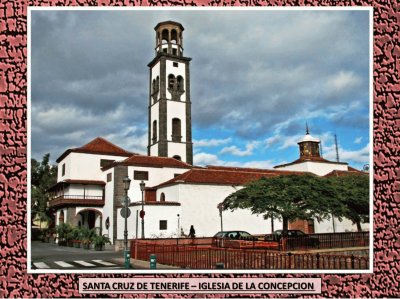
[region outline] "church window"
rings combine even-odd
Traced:
[[[172,74],[171,73],[168,77],[168,88],[170,89],[174,89],[175,83],[175,76]]]
[[[160,202],[165,202],[165,194],[163,193],[161,193],[160,198]]]
[[[157,122],[155,119],[153,122],[153,137],[152,139],[154,144],[157,140]]]
[[[107,176],[107,182],[113,181],[112,180],[112,173],[108,173]]]
[[[175,48],[172,49],[172,54],[175,55],[177,55],[177,49]]]
[[[178,118],[173,118],[172,121],[172,141],[176,142],[180,142],[182,137],[181,134],[181,120]]]
[[[174,155],[173,158],[180,161],[183,160],[180,158],[182,157],[178,155]],[[178,173],[178,175],[179,175],[179,174]]]
[[[62,176],[66,175],[65,174],[65,162],[62,166]]]
[[[156,91],[156,79],[153,79],[152,84],[152,93],[155,93]]]
[[[177,44],[177,40],[178,36],[177,32],[174,28],[171,32],[171,43],[176,44]]]
[[[160,220],[159,225],[159,229],[162,230],[167,230],[167,220]]]
[[[147,182],[148,178],[148,171],[134,171],[134,180],[146,180]]]
[[[100,162],[100,166],[101,168],[104,167],[108,166],[116,160],[101,159]]]
[[[168,43],[169,39],[169,33],[167,29],[164,29],[162,32],[162,41],[163,45],[164,43]]]
[[[178,67],[178,62],[173,62],[173,67]]]
[[[178,76],[177,79],[177,86],[178,90],[183,91],[184,89],[184,80],[182,76]]]

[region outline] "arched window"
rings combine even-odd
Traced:
[[[160,198],[160,202],[165,202],[165,194],[163,193],[161,193]]]
[[[177,79],[177,89],[181,91],[185,90],[184,89],[184,80],[182,76],[178,76]]]
[[[174,28],[171,32],[171,43],[176,44],[177,44],[178,39],[178,35],[176,30]]]
[[[164,29],[162,32],[162,41],[163,45],[164,43],[168,43],[169,39],[169,33],[167,29]]]
[[[181,134],[181,120],[178,118],[173,118],[172,121],[172,141],[176,142],[180,142],[182,137]]]
[[[159,89],[159,76],[157,76],[156,79],[156,88],[158,92]]]
[[[152,84],[152,93],[155,93],[156,91],[156,79],[153,79]]]
[[[174,155],[173,158],[180,161],[183,160],[180,158],[182,157],[178,155]]]
[[[153,122],[153,137],[152,139],[154,144],[157,140],[157,122],[155,119]]]
[[[174,89],[175,83],[175,76],[172,74],[171,73],[168,77],[168,88],[170,89]]]

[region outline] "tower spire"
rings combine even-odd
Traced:
[[[306,135],[309,135],[309,130],[308,123],[306,120]]]

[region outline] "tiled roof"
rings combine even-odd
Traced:
[[[271,170],[262,170],[256,171],[254,168],[253,171],[238,170],[218,169],[200,169],[194,168],[172,179],[155,187],[157,188],[169,185],[180,183],[206,184],[225,185],[243,185],[247,183],[261,178],[262,177],[270,177],[285,174],[303,174],[304,172],[277,171]]]
[[[173,158],[165,157],[150,156],[138,155],[132,155],[132,156],[120,162],[113,163],[118,165],[135,166],[141,166],[160,167],[181,168],[185,168],[189,169],[192,168],[192,165],[183,162]]]
[[[277,168],[292,165],[298,164],[306,162],[327,163],[330,164],[338,164],[345,165],[349,164],[345,162],[340,162],[330,161],[325,159],[321,157],[302,157],[290,163],[274,166],[274,168]]]
[[[65,158],[68,154],[72,152],[85,153],[105,155],[122,156],[128,157],[129,156],[134,155],[134,153],[125,150],[117,146],[112,143],[101,137],[98,137],[81,147],[69,149],[66,151],[56,160],[58,163]]]
[[[351,167],[349,167],[349,171],[335,170],[332,171],[325,175],[325,177],[340,176],[350,175],[354,174],[359,175],[368,175],[368,173],[367,172],[363,172],[358,170]]]

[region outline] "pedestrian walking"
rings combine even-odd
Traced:
[[[191,225],[189,235],[189,237],[194,238],[195,238],[195,230],[193,226],[194,225]]]

